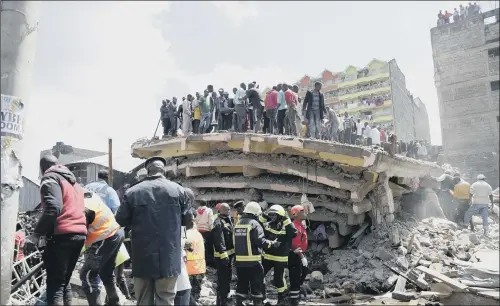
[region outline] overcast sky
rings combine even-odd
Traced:
[[[158,121],[161,100],[203,90],[207,84],[213,84],[216,89],[222,87],[229,91],[241,82],[257,81],[263,87],[285,81],[294,82],[305,74],[316,76],[323,70],[342,71],[349,65],[363,67],[374,58],[388,61],[394,58],[405,75],[408,89],[425,103],[429,112],[433,144],[441,144],[441,136],[429,29],[435,25],[439,9],[451,11],[462,2],[353,2],[267,2],[126,2],[44,1],[39,26],[38,45],[32,91],[26,121],[24,165],[26,175],[37,176],[37,163],[40,150],[51,148],[58,140],[80,148],[107,151],[107,138],[113,138],[115,155],[129,154],[131,143],[141,137],[152,137]],[[481,1],[483,11],[496,6],[494,1]]]

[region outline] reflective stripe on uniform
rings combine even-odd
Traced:
[[[265,227],[265,230],[270,232],[271,233],[278,235],[284,235],[286,234],[286,230],[276,230],[269,227]]]
[[[259,255],[252,255],[248,256],[242,255],[236,255],[236,261],[248,262],[255,261],[261,261],[261,258],[263,258]]]
[[[214,251],[214,256],[217,258],[224,259],[229,257],[229,256],[234,254],[236,250],[232,249],[221,253]]]
[[[286,281],[285,274],[283,271],[283,277],[282,275],[283,281],[283,286],[278,288],[276,288],[276,289],[278,293],[282,293],[286,291],[287,287],[287,283]]]
[[[284,221],[283,222],[283,226],[287,226],[287,225],[291,224],[291,220],[288,218]]]
[[[300,291],[289,291],[289,297],[292,298],[299,298],[300,296]]]
[[[124,242],[128,242],[131,241],[131,238],[126,238],[125,237]]]
[[[93,232],[101,226],[106,222],[107,222],[112,215],[113,215],[111,211],[112,210],[106,210],[105,213],[105,215],[100,219],[98,223],[92,225],[88,230],[88,232],[89,234]]]
[[[288,262],[288,256],[277,256],[264,253],[263,256],[264,259],[277,262],[284,262],[284,263]]]

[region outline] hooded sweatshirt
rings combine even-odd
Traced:
[[[199,232],[210,232],[213,221],[213,213],[212,209],[206,206],[200,206],[197,210],[197,215],[195,219],[195,221],[197,228]]]
[[[80,185],[76,183],[76,179],[72,172],[64,166],[60,165],[55,165],[45,171],[40,184],[41,201],[43,212],[41,217],[35,229],[35,233],[42,235],[51,235],[76,234],[87,235],[84,199],[84,190]]]

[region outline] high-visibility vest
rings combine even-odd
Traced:
[[[203,236],[201,234],[195,227],[191,229],[186,231],[186,235],[187,241],[191,242],[193,251],[194,252],[186,251],[186,265],[187,271],[189,275],[194,275],[203,274],[206,272],[205,251]]]
[[[85,207],[95,212],[95,218],[93,222],[89,225],[88,231],[87,238],[84,245],[88,247],[96,242],[104,240],[112,236],[117,232],[120,227],[116,221],[114,216],[112,212],[106,204],[102,200],[99,196],[93,193],[91,198],[85,198]]]

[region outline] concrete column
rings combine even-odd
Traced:
[[[1,1],[1,86],[2,110],[1,133],[2,146],[1,155],[1,243],[1,279],[0,304],[5,305],[9,304],[11,284],[14,240],[19,204],[19,191],[22,186],[21,160],[24,123],[25,119],[24,114],[29,101],[32,71],[36,48],[38,28],[38,23],[42,1]]]

